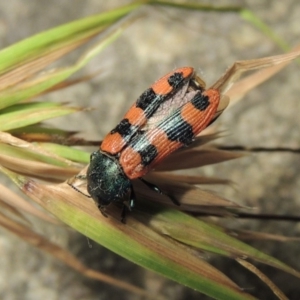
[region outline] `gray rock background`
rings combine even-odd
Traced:
[[[193,66],[210,85],[236,60],[255,58],[283,53],[275,44],[258,30],[234,13],[197,12],[158,7],[147,7],[142,10],[146,16],[135,23],[113,44],[92,61],[86,69],[87,73],[102,69],[101,74],[91,81],[44,97],[58,101],[67,101],[80,105],[97,107],[96,111],[83,113],[55,121],[64,128],[81,130],[86,138],[102,138],[122,116],[139,94],[155,80],[176,67],[187,65]],[[300,148],[299,119],[300,104],[299,65],[293,63],[273,78],[248,94],[242,102],[224,113],[218,124],[231,133],[220,142],[227,145],[241,144],[246,146],[285,147]],[[0,228],[0,299],[6,299],[140,299],[113,287],[86,279],[47,255],[33,248]],[[198,170],[198,174],[227,178],[237,182],[238,191],[228,188],[222,189],[222,194],[239,203],[256,208],[254,212],[299,215],[300,168],[299,155],[285,153],[257,153],[245,158]],[[81,1],[12,0],[0,2],[0,46],[3,48],[31,35],[63,23],[113,8],[130,1],[99,1],[93,0]],[[53,241],[69,248],[85,263],[108,274],[143,286],[151,291],[159,291],[171,299],[207,299],[197,293],[140,268],[128,262],[79,235],[69,230],[35,222],[35,227]],[[248,7],[291,46],[299,44],[300,28],[299,22],[300,6],[298,0],[277,1],[255,0],[241,1],[210,1],[217,5],[233,4]],[[260,299],[275,299],[271,292],[257,279],[234,262],[222,258],[213,258],[213,264],[217,266],[242,287]],[[299,236],[299,223],[234,220],[229,223],[236,228],[243,228],[289,236]],[[299,243],[255,242],[254,246],[300,270]],[[258,265],[286,294],[291,299],[300,299],[300,280],[273,268]],[[8,180],[1,177],[1,183],[8,184]]]

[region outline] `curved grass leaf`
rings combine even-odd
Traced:
[[[265,254],[254,248],[224,233],[223,230],[214,225],[212,226],[206,222],[191,217],[177,210],[167,210],[161,211],[159,208],[151,209],[150,204],[148,209],[155,213],[155,224],[151,224],[156,228],[157,231],[161,231],[162,234],[167,235],[174,239],[183,243],[200,249],[230,257],[234,257],[249,258],[272,266],[282,270],[300,278],[300,273],[297,271],[278,260],[270,256]]]
[[[116,39],[132,21],[132,19],[120,25],[104,37],[98,44],[91,48],[73,65],[69,67],[50,71],[33,79],[29,80],[36,73],[55,61],[62,56],[77,48],[92,38],[141,5],[144,2],[138,2],[134,4],[125,6],[119,9],[73,22],[50,30],[39,34],[0,51],[0,89],[0,109],[28,99],[38,95],[50,89],[63,81],[84,66],[96,55],[104,48]]]
[[[66,184],[54,185],[43,185],[22,176],[17,175],[2,168],[2,171],[8,175],[25,193],[61,220],[98,243],[126,258],[144,267],[159,273],[182,284],[186,285],[210,296],[216,299],[255,299],[252,296],[242,291],[239,287],[223,274],[203,260],[191,249],[158,233],[149,223],[139,221],[140,216],[149,217],[148,213],[140,202],[134,213],[128,216],[126,225],[120,222],[120,207],[114,206],[110,206],[108,211],[109,217],[105,218],[95,207],[94,203],[76,191]],[[154,214],[147,222],[152,222],[156,217]]]
[[[48,102],[41,103],[29,103],[16,105],[8,108],[1,111],[0,120],[0,131],[6,131],[15,129],[38,123],[45,120],[69,114],[82,110],[82,108],[76,107],[69,107],[59,104]]]
[[[13,68],[32,60],[46,55],[53,52],[58,49],[63,48],[67,45],[81,41],[84,41],[103,31],[116,22],[143,4],[146,1],[141,1],[121,7],[117,9],[78,20],[57,27],[35,35],[0,51],[0,74],[10,71]]]
[[[69,146],[60,145],[53,143],[38,143],[38,145],[44,149],[53,153],[61,157],[65,158],[69,160],[86,164],[88,164],[90,160],[90,154],[85,151],[69,147]]]

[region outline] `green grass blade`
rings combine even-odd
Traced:
[[[51,137],[52,136],[57,136],[57,139],[60,139],[67,138],[77,132],[72,131],[64,131],[66,130],[56,128],[48,127],[41,123],[37,124],[31,125],[25,127],[13,129],[8,131],[10,133],[16,136],[23,135],[32,134],[43,135]]]
[[[154,204],[147,203],[148,209],[151,213],[156,215],[155,222],[153,225],[158,230],[176,240],[187,245],[204,250],[229,257],[246,257],[277,268],[294,275],[300,279],[300,273],[296,271],[292,268],[278,260],[228,235],[220,228],[213,226],[208,223],[192,217],[177,210],[171,210],[171,209],[162,211],[159,207],[155,208]]]
[[[0,93],[0,108],[6,107],[35,96],[63,81],[83,67],[95,56],[117,38],[118,38],[125,29],[129,23],[126,23],[121,26],[112,32],[111,32],[97,44],[86,52],[74,65],[52,72],[47,73],[44,75],[39,77],[38,79],[28,83],[28,82],[22,85],[8,89]]]
[[[35,35],[0,51],[0,75],[8,71],[15,67],[31,60],[45,55],[50,52],[52,52],[68,44],[77,42],[91,37],[101,32],[106,29],[111,25],[139,7],[144,2],[138,2],[124,6],[114,10],[89,17],[66,24]]]
[[[1,155],[3,155],[24,160],[25,162],[28,161],[42,162],[50,165],[62,167],[69,167],[69,164],[61,160],[56,159],[52,157],[45,155],[26,149],[24,149],[10,145],[4,144],[0,142],[0,151]]]
[[[231,6],[229,5],[227,6],[203,4],[194,2],[187,2],[177,3],[173,1],[156,0],[152,0],[151,3],[152,4],[175,7],[181,9],[201,10],[202,11],[209,11],[230,12],[238,12],[242,10],[244,8],[237,6]]]
[[[82,108],[74,107],[69,107],[47,102],[42,103],[36,103],[22,104],[2,111],[0,117],[0,130],[5,131],[23,127],[43,121],[48,119],[57,117],[73,113],[82,110]]]
[[[235,300],[256,299],[245,292],[219,271],[201,259],[191,251],[180,245],[173,242],[169,239],[153,230],[149,224],[145,224],[136,220],[133,213],[128,217],[127,224],[120,223],[120,208],[115,206],[109,206],[109,217],[105,218],[95,207],[94,203],[76,191],[66,184],[47,186],[42,185],[27,178],[15,174],[2,168],[2,172],[9,176],[25,193],[53,214],[73,228],[111,250],[128,259],[144,267],[159,273],[182,284],[186,285],[203,293],[215,299],[230,299]],[[142,205],[136,209],[136,214],[143,214]]]
[[[69,146],[60,145],[52,143],[38,143],[38,145],[44,149],[53,153],[59,156],[67,159],[73,161],[88,164],[90,160],[90,154],[85,151],[69,147]]]

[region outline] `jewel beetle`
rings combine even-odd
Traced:
[[[197,75],[192,67],[181,67],[167,74],[155,82],[145,91],[141,95],[131,107],[117,126],[106,135],[100,146],[99,150],[92,153],[86,177],[88,192],[104,215],[103,209],[111,203],[117,201],[124,201],[125,197],[129,198],[128,210],[134,206],[135,196],[131,181],[138,178],[151,187],[159,191],[161,190],[141,178],[173,152],[182,147],[190,144],[200,132],[216,119],[218,115],[217,111],[220,100],[220,92],[215,89],[205,89],[205,85],[201,78]],[[126,208],[124,203],[122,218],[124,218]]]

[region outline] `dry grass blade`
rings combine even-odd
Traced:
[[[241,61],[238,61],[233,64],[217,82],[212,85],[211,88],[217,89],[222,93],[220,94],[225,94],[236,80],[244,73],[250,71],[260,69],[277,66],[278,65],[285,64],[300,56],[300,50],[298,49],[286,54],[257,59]]]
[[[8,216],[15,220],[15,219],[22,223],[29,225],[30,225],[30,221],[17,209],[13,206],[9,204],[4,200],[0,196],[0,204],[1,212],[7,216]]]
[[[150,296],[148,292],[140,288],[120,280],[113,278],[95,270],[88,268],[84,265],[72,254],[68,251],[53,243],[41,236],[34,232],[29,228],[14,221],[8,218],[4,215],[0,213],[0,225],[16,235],[25,241],[43,251],[53,256],[75,270],[88,277],[92,279],[98,280],[125,290],[138,295],[143,296],[147,298],[154,298],[154,296]],[[159,298],[157,295],[155,299]]]
[[[201,134],[197,136],[191,145],[189,145],[189,149],[194,148],[196,148],[203,145],[215,140],[221,137],[225,136],[225,131],[219,131],[216,126],[212,126],[214,125],[210,126],[200,133]],[[185,151],[186,149],[187,148],[182,148],[177,151]]]
[[[0,80],[0,91],[5,89],[9,87],[13,87],[17,84],[31,77],[39,71],[43,70],[47,66],[73,50],[84,44],[89,40],[93,38],[93,36],[80,40],[64,46],[63,48],[57,49],[52,52],[45,54],[41,57],[37,57],[37,58],[22,65],[5,74],[1,75]]]
[[[41,122],[40,122],[33,125],[26,126],[21,128],[16,128],[7,132],[10,134],[17,138],[18,138],[24,141],[30,142],[39,141],[41,142],[46,141],[46,142],[53,141],[61,144],[62,143],[66,140],[74,138],[73,136],[79,132],[75,131],[71,131],[60,129],[58,129],[54,127],[47,126]]]
[[[24,218],[20,211],[28,213],[45,221],[55,224],[59,224],[60,222],[47,214],[38,209],[32,205],[27,201],[13,192],[11,190],[0,184],[0,189],[1,201],[2,201],[11,207],[15,210],[15,214],[19,217]]]
[[[300,240],[300,238],[294,237],[290,237],[284,236],[277,234],[273,234],[261,232],[252,231],[242,230],[237,230],[239,231],[234,230],[234,235],[243,240],[268,240],[282,242],[292,242],[296,241],[299,242]]]
[[[157,192],[145,189],[145,186],[139,182],[135,183],[134,187],[136,191],[137,195],[141,196],[141,198],[151,201],[155,200],[166,205],[172,206],[178,209],[185,211],[199,212],[203,206],[209,206],[233,208],[241,208],[241,206],[222,197],[217,195],[210,191],[203,190],[194,186],[182,183],[169,181],[161,177],[157,178],[154,175],[151,182],[160,186],[158,187],[163,191],[164,195],[157,194]],[[176,199],[180,203],[179,207],[172,203],[169,197],[165,196],[169,195]]]
[[[154,174],[152,173],[146,176],[147,180],[149,179],[150,182],[156,178],[157,179],[163,179],[167,178],[169,181],[178,183],[177,182],[190,184],[195,185],[204,185],[202,184],[209,185],[214,185],[219,184],[224,185],[233,184],[233,182],[229,180],[225,179],[221,179],[216,177],[192,176],[193,175],[183,175],[171,173],[163,172],[155,172]]]
[[[47,90],[46,90],[39,95],[41,95],[56,91],[67,88],[80,83],[88,81],[92,79],[101,73],[101,69],[97,71],[92,73],[93,74],[88,74],[84,76],[78,77],[80,78],[66,80],[55,85]]]
[[[246,268],[253,273],[259,277],[263,282],[269,286],[269,287],[277,297],[281,300],[288,300],[288,299],[282,292],[268,277],[258,270],[255,266],[248,262],[242,259],[237,258],[236,261],[240,263],[242,266]]]
[[[209,295],[219,295],[214,298],[221,299],[225,299],[223,295],[230,295],[228,299],[254,299],[251,296],[245,293],[233,282],[225,275],[202,259],[191,249],[175,241],[172,241],[154,230],[150,224],[155,218],[155,214],[143,205],[153,205],[149,202],[139,201],[134,211],[126,217],[126,226],[120,222],[120,206],[112,205],[107,208],[108,218],[104,218],[95,207],[93,201],[88,201],[84,196],[74,190],[66,184],[54,185],[43,185],[34,181],[12,173],[5,169],[1,170],[6,174],[10,174],[14,180],[25,193],[66,223],[88,236],[90,238],[130,260],[161,273],[170,278],[175,278],[182,283],[200,290]],[[160,209],[166,210],[162,206]],[[171,210],[172,215],[174,210]],[[141,222],[140,220],[146,218]]]
[[[172,171],[176,170],[194,168],[218,163],[234,159],[239,158],[245,155],[240,153],[235,152],[235,153],[228,151],[224,151],[212,148],[192,148],[184,149],[184,151],[179,151],[173,154],[164,160],[160,165],[156,167],[156,170],[161,171]]]
[[[234,104],[244,97],[246,94],[257,86],[276,74],[277,73],[290,63],[290,61],[286,61],[278,65],[273,66],[256,72],[255,73],[250,75],[235,83],[231,87],[226,93],[226,94],[230,99],[230,105]],[[294,51],[300,50],[300,46],[296,46],[293,50]]]
[[[80,167],[80,165],[73,162],[69,160],[65,159],[60,156],[54,154],[44,149],[43,148],[33,144],[25,141],[21,139],[17,138],[10,134],[5,132],[0,132],[0,142],[13,146],[26,149],[36,153],[50,157],[62,162],[65,163],[71,167]]]
[[[0,154],[0,161],[1,165],[16,172],[20,174],[25,174],[34,177],[46,180],[53,182],[60,182],[78,173],[79,169],[77,168],[67,167],[69,168],[55,166],[45,163],[35,161],[31,161],[27,159],[16,158],[16,157],[5,155]]]
[[[226,95],[223,95],[220,100],[220,102],[216,112],[213,118],[210,123],[210,124],[214,122],[223,112],[228,106],[230,102],[230,98]]]

